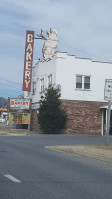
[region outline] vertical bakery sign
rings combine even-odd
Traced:
[[[26,33],[26,41],[25,52],[24,67],[23,83],[23,91],[28,91],[29,93],[31,89],[31,85],[32,71],[33,56],[34,40],[34,31],[31,31],[27,30]]]

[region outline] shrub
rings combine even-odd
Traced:
[[[44,97],[42,95],[40,102],[40,106],[38,110],[39,112],[38,116],[38,120],[40,125],[41,130],[45,133],[58,133],[65,127],[67,118],[65,110],[61,107],[60,95],[57,90],[52,87],[47,89],[46,89]]]

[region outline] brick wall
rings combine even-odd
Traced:
[[[31,130],[34,131],[38,131],[39,133],[39,126],[37,116],[37,109],[32,109],[31,122]]]
[[[67,112],[68,120],[67,118],[67,123],[65,131],[65,133],[73,133],[86,134],[101,135],[102,117],[101,111],[99,107],[102,105],[105,105],[105,103],[101,102],[80,101],[69,100],[62,100],[62,104],[65,108]],[[35,109],[32,110],[31,127],[32,131],[36,131],[40,132],[39,127],[37,116],[37,110]]]
[[[71,133],[88,134],[101,135],[102,117],[101,111],[99,107],[102,105],[106,104],[105,103],[99,102],[81,101],[77,101],[63,100],[63,106],[67,108],[66,109],[68,117],[66,128],[66,133]]]

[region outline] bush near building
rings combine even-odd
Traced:
[[[45,133],[52,133],[50,134],[56,133],[60,133],[61,130],[65,128],[66,123],[67,119],[67,116],[65,110],[62,108],[60,99],[60,95],[57,90],[52,87],[46,89],[44,96],[44,98],[42,95],[40,102],[40,106],[38,110],[39,112],[38,116],[38,120],[40,125],[40,129]]]

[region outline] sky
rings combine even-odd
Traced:
[[[58,31],[58,39],[59,41],[58,50],[62,52],[66,52],[77,57],[88,58],[99,61],[108,62],[112,62],[112,9],[112,1],[110,0],[103,1],[103,0],[48,0],[18,0],[20,1],[12,0],[0,0],[0,97],[8,98],[9,97],[16,97],[23,94],[22,89],[23,78],[24,60],[25,48],[26,30],[31,30],[35,31],[35,35],[40,34],[40,30],[43,29],[45,33],[52,28],[56,28]],[[37,60],[43,56],[42,53],[43,41],[35,39],[34,44],[34,55],[33,57],[34,61]]]

